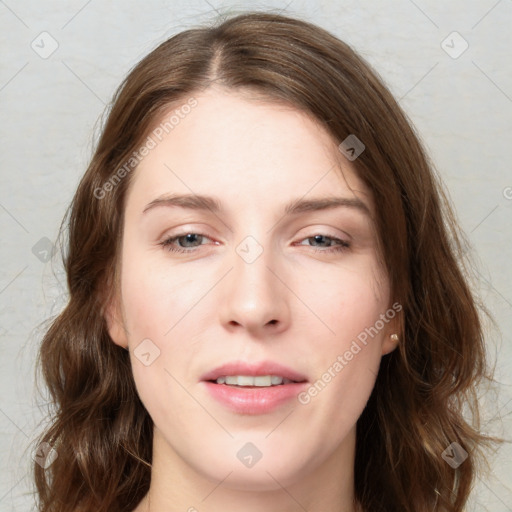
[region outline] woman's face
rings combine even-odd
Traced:
[[[374,212],[373,198],[327,133],[319,125],[297,110],[220,90],[210,89],[195,96],[198,104],[160,139],[153,134],[155,147],[150,148],[133,175],[126,202],[120,281],[120,308],[112,306],[108,329],[115,343],[129,348],[136,388],[155,425],[155,457],[165,458],[217,483],[229,474],[223,485],[241,489],[271,489],[288,485],[323,467],[342,471],[337,461],[352,460],[356,423],[372,391],[382,355],[395,348],[389,334],[396,332],[388,280],[378,261],[377,242],[370,215]],[[235,380],[241,387],[208,381],[239,374],[250,378]],[[323,200],[339,198],[339,206],[321,208]],[[295,382],[269,386],[280,381],[263,376],[288,377]]]

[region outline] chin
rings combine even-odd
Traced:
[[[309,457],[300,447],[300,442],[295,446],[287,446],[280,442],[271,443],[257,440],[253,446],[237,441],[235,449],[220,452],[209,456],[210,460],[219,460],[222,464],[214,464],[216,470],[212,471],[212,466],[204,467],[204,459],[200,462],[202,466],[195,469],[210,480],[217,483],[223,481],[222,486],[233,490],[258,492],[280,490],[284,487],[292,485],[303,478],[309,473],[314,462],[318,462],[315,457]],[[250,455],[244,464],[243,460],[249,454],[253,455],[253,461],[250,460]],[[259,448],[260,456],[255,449],[256,444]],[[232,459],[225,454],[233,453]],[[276,441],[280,440],[276,437]]]
[[[217,483],[223,480],[222,486],[227,489],[250,492],[258,492],[277,491],[282,490],[282,486],[287,487],[294,483],[299,477],[300,468],[288,468],[285,470],[277,471],[272,466],[269,468],[261,466],[262,467],[245,468],[233,467],[222,474],[218,471],[208,477]]]

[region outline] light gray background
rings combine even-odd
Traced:
[[[489,341],[491,358],[497,354],[496,378],[501,384],[499,396],[481,400],[495,408],[485,421],[502,418],[503,424],[486,423],[488,431],[511,437],[512,387],[512,281],[511,260],[512,178],[509,158],[512,114],[512,79],[510,59],[512,44],[512,0],[450,1],[420,0],[354,1],[350,0],[231,2],[217,0],[169,1],[26,1],[0,0],[0,222],[1,228],[0,311],[1,358],[0,450],[2,458],[0,482],[0,512],[34,510],[29,472],[31,452],[28,446],[42,417],[34,390],[34,358],[41,335],[38,325],[51,314],[57,313],[65,301],[64,280],[57,261],[44,263],[44,236],[55,242],[59,223],[91,155],[94,126],[113,92],[130,68],[162,40],[192,25],[212,20],[217,11],[273,8],[314,21],[354,46],[379,72],[417,127],[452,197],[462,227],[470,237],[478,262],[478,292],[497,320],[502,333],[501,339],[494,332]],[[491,478],[479,481],[470,510],[512,511],[511,445],[504,445],[491,460]],[[42,58],[30,45],[42,52],[50,50],[53,38],[59,46],[49,58]],[[465,40],[470,47],[455,59],[464,48]],[[461,37],[450,35],[455,30]]]

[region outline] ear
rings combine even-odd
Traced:
[[[386,334],[382,342],[382,350],[381,355],[385,355],[391,352],[396,349],[399,343],[400,338],[399,334],[395,332],[395,333]],[[396,335],[396,340],[395,338]]]
[[[390,320],[386,326],[386,327],[382,341],[381,352],[382,356],[388,354],[397,348],[401,338],[401,330],[399,318],[399,313],[396,313],[393,319]]]
[[[120,305],[117,297],[108,300],[105,309],[105,318],[107,325],[108,332],[113,342],[117,345],[128,350],[128,341]]]

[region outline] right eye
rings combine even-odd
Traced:
[[[199,246],[205,244],[198,243],[200,244],[196,245],[197,239],[210,239],[206,236],[198,233],[188,232],[186,233],[181,233],[171,237],[167,238],[160,243],[160,245],[170,252],[175,252],[186,253],[195,252],[195,248]],[[180,246],[176,246],[175,242],[187,244],[189,243],[196,244],[191,246],[187,249]]]

